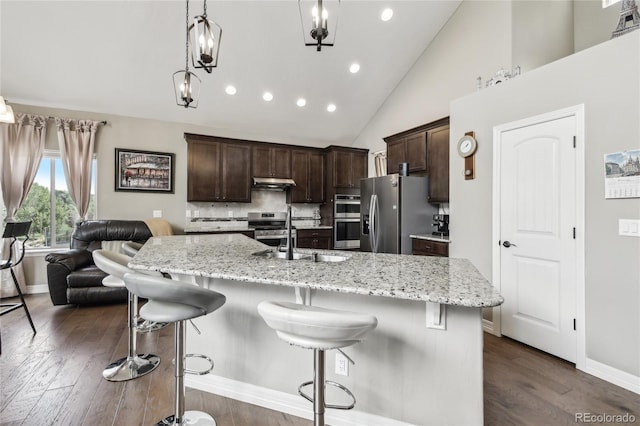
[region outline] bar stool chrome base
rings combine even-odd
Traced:
[[[199,411],[185,411],[183,418],[176,422],[175,415],[169,416],[157,423],[156,426],[176,426],[180,425],[197,426],[217,426],[214,418],[206,413]]]
[[[145,375],[151,372],[158,367],[160,360],[159,356],[152,354],[138,354],[135,356],[122,358],[108,365],[103,371],[103,376],[106,380],[116,382],[131,380]]]
[[[144,333],[156,331],[161,329],[169,325],[169,323],[163,322],[157,322],[145,320],[139,317],[137,317],[136,327],[136,331],[140,333]]]

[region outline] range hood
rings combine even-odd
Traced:
[[[295,187],[296,185],[294,180],[289,178],[282,178],[260,177],[253,177],[253,189],[272,190],[278,190],[283,191],[288,188]]]

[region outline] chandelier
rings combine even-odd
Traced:
[[[340,4],[340,0],[298,0],[299,7],[303,31],[304,41],[306,46],[315,46],[317,51],[321,51],[322,46],[333,46],[337,29],[338,15]]]
[[[192,41],[191,44],[192,63],[195,68],[204,69],[207,73],[211,73],[213,68],[217,67],[218,56],[222,32],[222,28],[215,22],[209,19],[207,15],[207,4],[206,0],[204,2],[203,14],[194,17],[193,23],[189,29]]]
[[[188,58],[189,54],[189,0],[186,0],[186,26],[185,33],[186,37],[185,56],[185,69],[177,71],[173,74],[174,90],[176,97],[176,101],[177,105],[187,108],[197,108],[201,81],[195,74],[189,71],[189,62]]]

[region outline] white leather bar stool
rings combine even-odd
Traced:
[[[127,241],[122,243],[122,249],[125,254],[131,257],[135,256],[141,248],[142,248],[143,244],[131,241]]]
[[[335,382],[325,381],[325,350],[344,348],[354,344],[363,339],[365,335],[377,326],[377,318],[371,315],[285,302],[262,301],[258,306],[258,311],[268,326],[275,330],[278,337],[290,344],[314,350],[314,381],[304,383],[297,389],[300,395],[314,403],[314,426],[324,426],[325,408],[351,409],[355,404],[355,397],[347,388]],[[325,405],[325,383],[336,386],[343,390],[354,400],[350,406]],[[302,387],[313,382],[313,399],[302,392]]]
[[[135,326],[137,332],[144,333],[156,331],[166,327],[169,323],[161,323],[144,320],[138,316],[137,308],[136,306],[135,317]],[[121,246],[123,251],[127,256],[131,257],[135,256],[138,252],[143,246],[143,244],[131,241],[126,241],[128,242],[123,242]],[[124,286],[124,282],[122,282],[122,286]]]
[[[140,315],[147,320],[161,322],[175,322],[175,412],[155,425],[186,425],[193,426],[216,425],[215,420],[209,414],[198,411],[185,411],[185,397],[184,374],[191,372],[185,369],[185,357],[198,355],[185,355],[185,321],[208,314],[217,310],[226,302],[226,297],[220,293],[194,285],[172,280],[167,278],[128,273],[123,277],[128,290],[140,297],[148,298],[148,302],[140,309]],[[197,374],[207,374],[213,367],[205,372],[197,372]]]
[[[160,358],[154,354],[137,354],[136,321],[138,297],[129,291],[128,300],[128,355],[108,365],[103,371],[103,377],[107,380],[116,382],[129,380],[146,375],[155,369],[160,364]],[[125,273],[136,273],[127,266],[131,258],[121,253],[105,250],[94,250],[93,255],[94,262],[97,267],[109,275],[102,280],[103,285],[110,287],[126,287],[123,280]]]

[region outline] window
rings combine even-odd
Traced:
[[[29,193],[21,208],[17,212],[16,216],[17,220],[31,220],[32,224],[28,244],[28,248],[45,248],[68,247],[74,225],[78,218],[77,210],[69,194],[59,153],[55,151],[45,151],[36,176]],[[93,175],[91,181],[91,194],[89,211],[86,219],[94,219],[96,215],[96,184],[95,180],[96,168],[96,160],[93,159]]]

